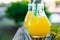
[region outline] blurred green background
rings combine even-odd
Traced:
[[[22,24],[19,23],[23,22],[25,17],[28,10],[28,2],[23,1],[21,2],[13,2],[9,4],[3,4],[5,3],[0,4],[0,40],[12,40],[18,28],[21,27]]]

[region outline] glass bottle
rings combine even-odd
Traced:
[[[42,1],[40,0],[33,0],[32,5],[31,6],[32,10],[29,10],[28,11],[24,21],[24,24],[30,35],[34,38],[42,38],[46,37],[46,36],[50,31],[50,25],[49,20],[48,20],[46,15],[45,14],[44,9],[44,5]],[[31,7],[27,8],[29,9]]]

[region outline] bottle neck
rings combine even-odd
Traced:
[[[32,4],[29,3],[28,6],[28,11],[32,11]]]
[[[35,3],[30,3],[28,4],[28,11],[35,13],[36,12],[36,15],[41,15],[42,13],[44,13],[44,5],[43,2],[37,4],[37,10],[35,6],[36,6],[36,4]],[[35,10],[36,9],[36,10]],[[35,14],[34,15],[35,15]]]
[[[40,14],[44,13],[44,7],[43,3],[38,3],[37,6],[37,10],[35,7],[35,3],[32,9],[33,12],[35,13],[36,11],[36,14],[33,15],[42,15]],[[35,11],[35,9],[36,9],[36,10]]]
[[[38,9],[39,13],[41,13],[45,10],[44,9],[42,4],[38,4]]]

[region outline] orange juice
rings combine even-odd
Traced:
[[[30,34],[31,36],[35,36],[44,37],[47,35],[50,30],[50,26],[49,22],[45,16],[37,17],[39,16],[33,16],[33,12],[28,12],[25,19],[24,23],[26,28]]]

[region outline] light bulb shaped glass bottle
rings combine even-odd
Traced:
[[[28,10],[26,17],[25,17],[24,24],[30,35],[33,37],[39,37],[39,38],[42,38],[46,36],[49,33],[50,30],[50,24],[49,21],[46,15],[45,15],[45,12],[44,12],[44,5],[43,2],[37,4],[38,7],[37,7],[37,10],[35,6],[35,3],[32,3],[32,10],[30,11]],[[35,10],[36,9],[36,10]]]

